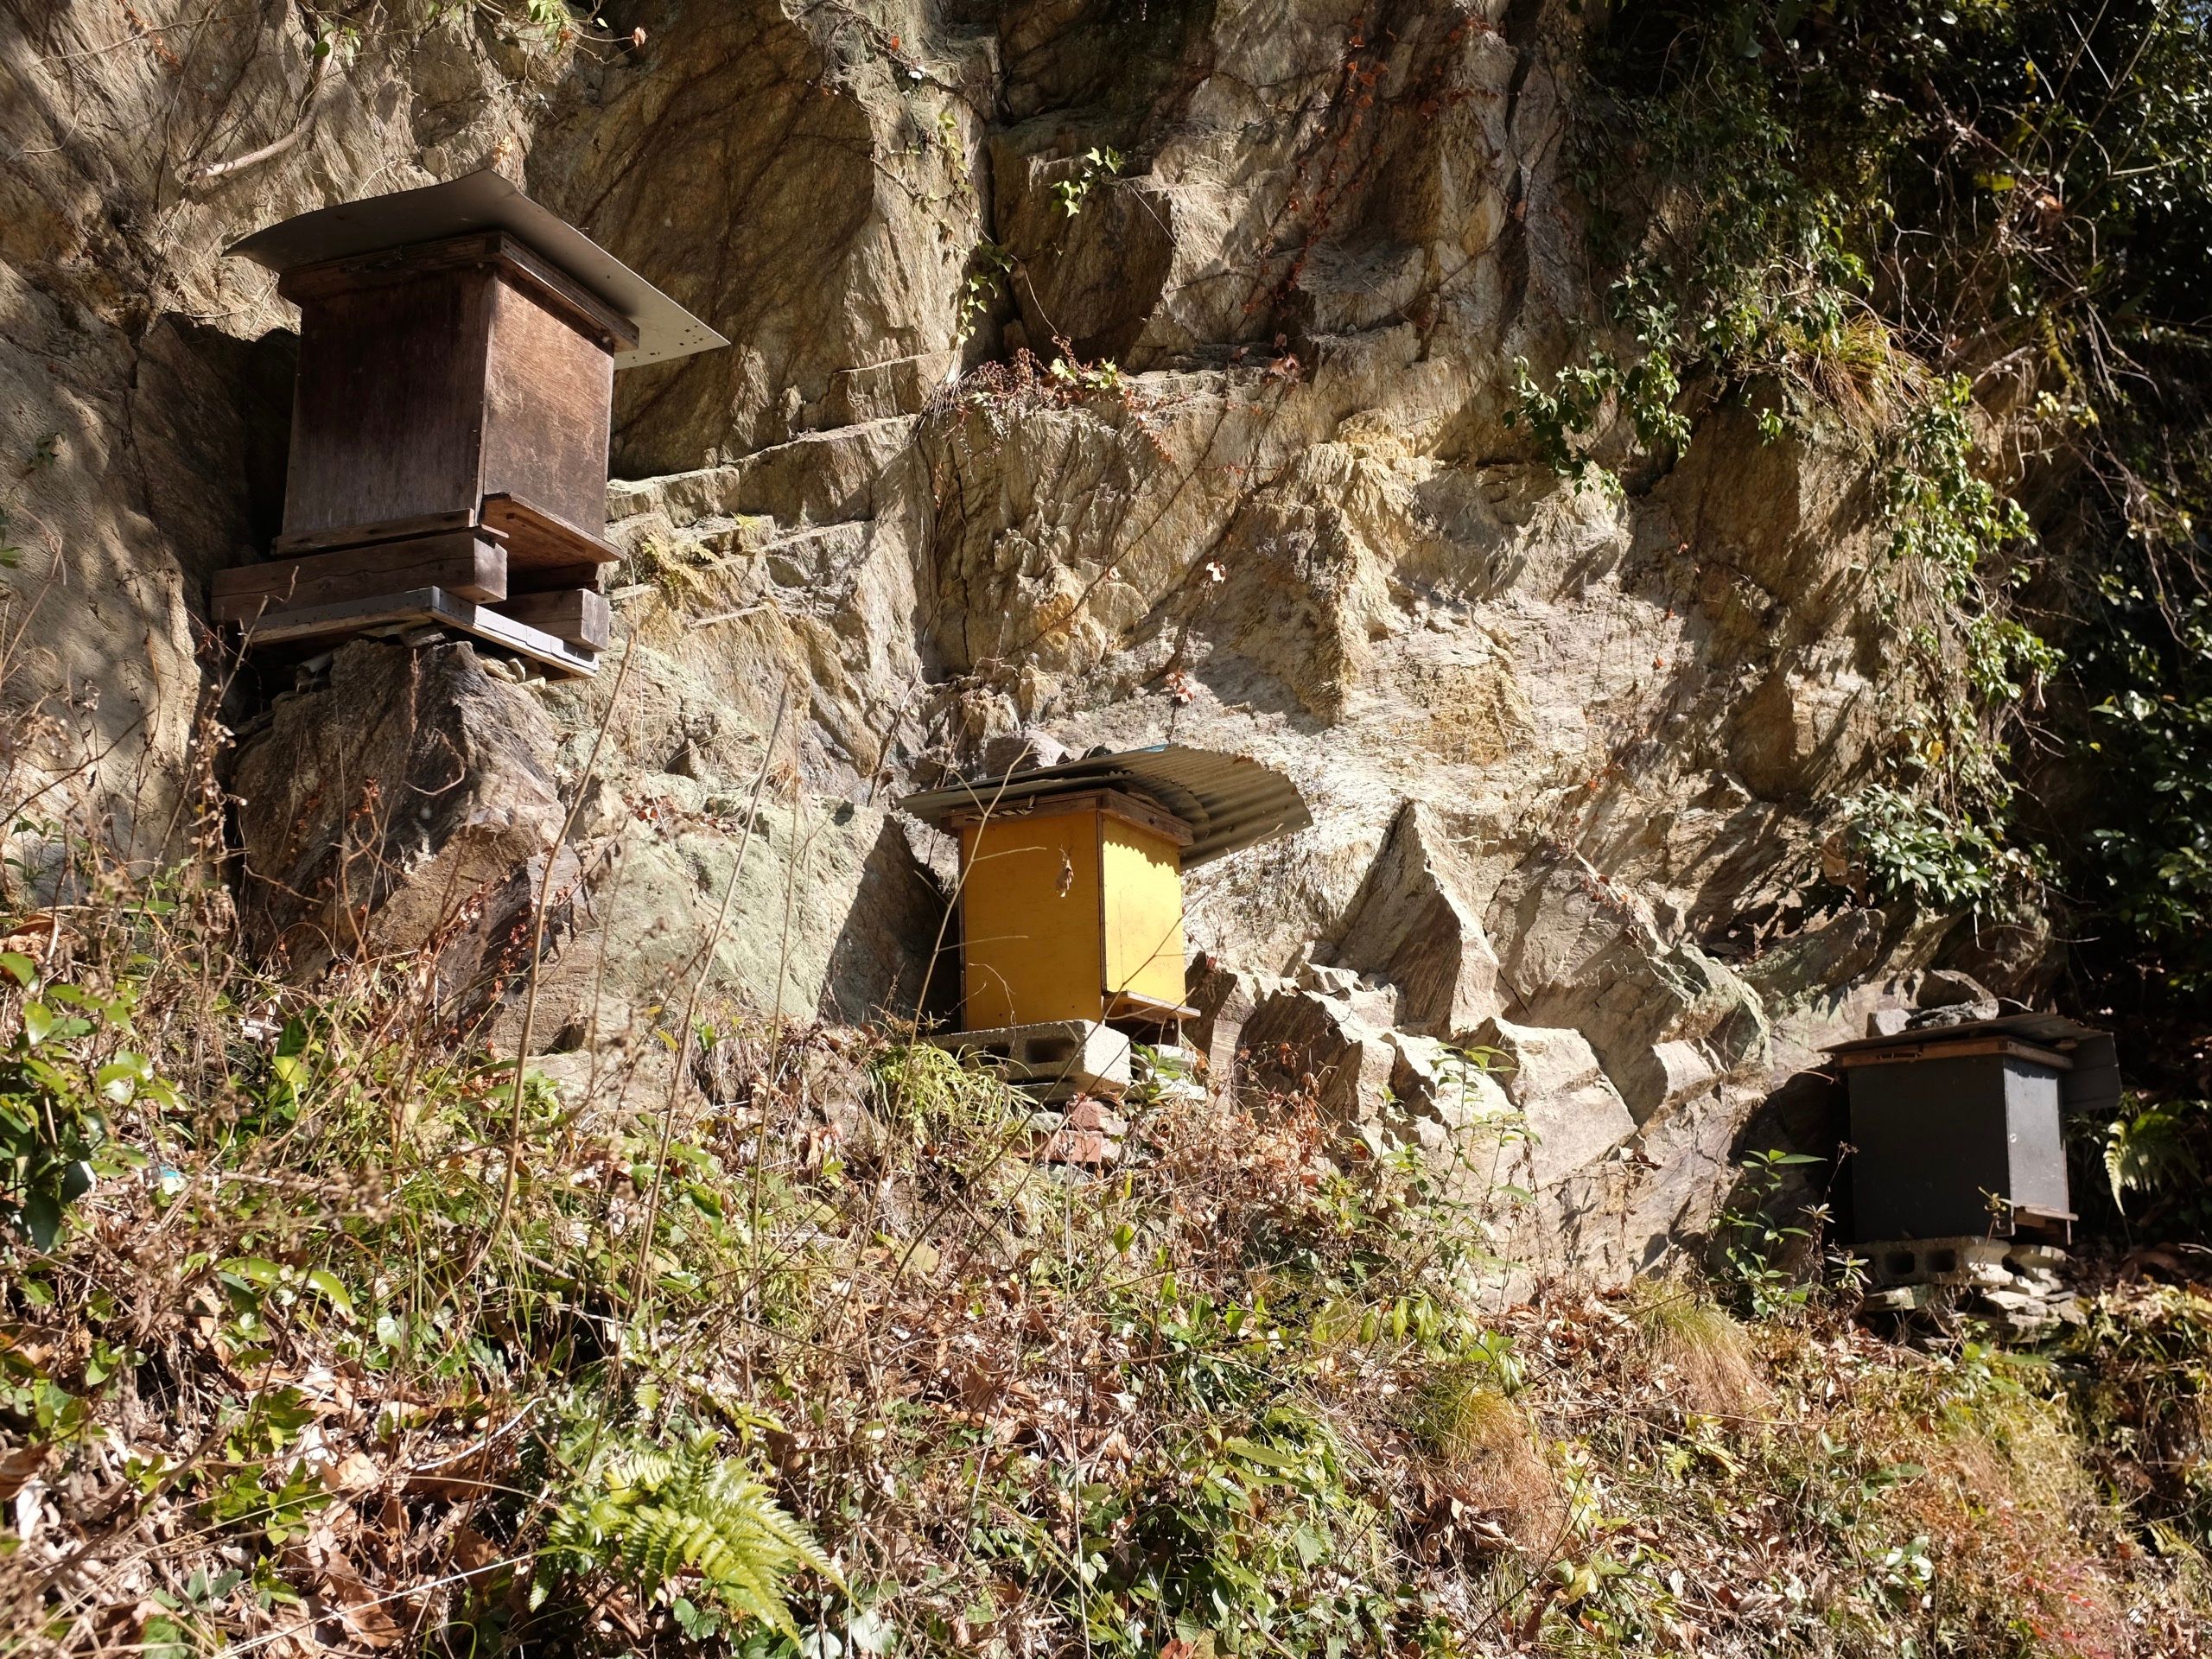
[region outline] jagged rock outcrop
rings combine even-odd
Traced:
[[[790,747],[768,753],[714,688],[688,682],[672,660],[640,645],[620,707],[609,712],[612,682],[558,691],[498,663],[493,673],[467,643],[419,647],[361,640],[337,651],[321,683],[286,696],[242,739],[232,779],[241,853],[240,912],[249,943],[309,977],[336,959],[423,955],[455,1014],[480,1014],[505,1000],[492,1030],[511,1039],[540,894],[548,899],[550,952],[537,970],[536,1038],[550,1050],[644,1042],[672,988],[698,987],[712,1005],[734,996],[792,1017],[912,1018],[924,1012],[943,899],[912,853],[905,830],[881,810],[813,799],[796,785]]]
[[[1357,984],[1351,975],[1323,970],[1326,979],[1309,975],[1304,988],[1283,980],[1260,983],[1253,1013],[1242,1024],[1239,1086],[1313,1099],[1325,1113],[1349,1122],[1375,1114],[1390,1084],[1396,1058],[1389,1038],[1389,996]]]
[[[457,1014],[488,992],[485,981],[527,963],[531,918],[542,887],[566,904],[581,880],[576,854],[560,838],[567,814],[551,765],[556,737],[539,702],[509,680],[489,674],[467,643],[413,647],[359,640],[336,651],[320,688],[285,696],[241,741],[230,785],[241,849],[238,908],[247,944],[309,978],[337,959],[415,954],[440,981],[440,1004]]]
[[[961,361],[959,310],[964,266],[985,226],[982,111],[989,109],[996,79],[998,38],[988,29],[932,24],[921,4],[895,3],[868,14],[760,4],[637,6],[646,34],[640,46],[575,56],[523,162],[531,188],[726,334],[732,348],[626,376],[620,385],[615,454],[622,469],[659,474],[747,454],[808,431],[913,414]]]
[[[295,322],[265,270],[221,257],[222,245],[254,227],[336,197],[366,194],[516,155],[531,94],[518,54],[458,14],[406,5],[404,26],[331,35],[335,52],[317,55],[312,14],[293,8],[219,10],[154,0],[130,10],[13,3],[0,19],[0,458],[10,633],[23,639],[5,696],[19,712],[65,702],[73,710],[40,745],[39,763],[54,778],[95,771],[124,849],[151,859],[181,847],[179,801],[200,699],[206,577],[264,546],[281,501],[283,433],[290,403],[286,332]],[[228,166],[274,143],[267,161]]]
[[[1399,993],[1395,1024],[1408,1032],[1441,1037],[1466,1033],[1498,1009],[1498,960],[1482,927],[1475,901],[1479,879],[1465,853],[1452,844],[1433,810],[1422,802],[1408,800],[1395,819],[1387,839],[1337,930],[1332,949],[1338,963],[1387,979]]]
[[[623,378],[608,510],[618,639],[595,683],[560,688],[489,677],[466,648],[354,647],[245,737],[234,779],[256,939],[289,942],[296,960],[431,938],[455,901],[504,918],[576,804],[534,1039],[566,1080],[664,1019],[679,986],[798,1018],[912,1013],[950,982],[936,951],[950,849],[893,810],[908,784],[990,766],[1007,740],[1044,728],[1073,747],[1174,740],[1254,753],[1300,780],[1313,826],[1198,872],[1188,895],[1216,1068],[1400,1128],[1467,1179],[1531,1186],[1514,1236],[1529,1260],[1617,1276],[1656,1262],[1710,1218],[1745,1122],[1774,1085],[1959,944],[1942,919],[1805,902],[1836,808],[1879,758],[1897,663],[1867,458],[1847,434],[1765,440],[1745,412],[1707,410],[1681,463],[1616,495],[1559,480],[1506,419],[1519,358],[1542,374],[1602,318],[1566,163],[1578,13],[1552,3],[1365,8],[1325,0],[1135,9],[1091,0],[854,13],[761,0],[640,0],[565,43],[476,9],[396,4],[319,56],[306,12],[223,14],[145,0],[131,29],[87,8],[4,14],[0,108],[0,411],[16,618],[36,616],[8,691],[48,774],[94,788],[153,843],[172,823],[197,700],[226,673],[200,626],[207,574],[263,547],[279,512],[289,315],[263,273],[219,258],[228,238],[319,203],[498,164],[731,337],[732,349]],[[406,803],[364,838],[347,815],[367,776]],[[484,983],[499,924],[438,972]],[[230,694],[243,722],[289,681],[245,674]],[[463,756],[473,780],[430,799],[438,756]],[[493,1001],[494,1039],[518,1039],[512,1002]],[[2034,960],[2029,934],[1974,965]]]
[[[1500,1085],[1525,1122],[1527,1185],[1540,1189],[1553,1186],[1624,1143],[1637,1125],[1585,1037],[1571,1028],[1526,1027],[1493,1017],[1475,1034],[1478,1046],[1496,1055]]]

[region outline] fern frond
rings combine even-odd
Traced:
[[[674,1450],[650,1445],[627,1446],[601,1459],[597,1478],[584,1482],[557,1505],[546,1530],[545,1560],[573,1573],[621,1570],[644,1594],[664,1595],[678,1580],[697,1580],[696,1595],[717,1604],[734,1619],[762,1623],[796,1640],[798,1633],[785,1600],[785,1584],[796,1572],[807,1568],[836,1583],[837,1573],[804,1524],[780,1506],[768,1488],[741,1460],[722,1456],[714,1433],[706,1430]]]
[[[2104,1152],[2104,1165],[2116,1207],[2125,1212],[2127,1192],[2152,1192],[2196,1179],[2202,1167],[2195,1137],[2205,1128],[2201,1107],[2192,1113],[2192,1103],[2171,1103],[2142,1107],[2131,1116],[2117,1119],[2109,1125]]]

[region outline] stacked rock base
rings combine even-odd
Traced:
[[[2046,1334],[2063,1323],[2080,1324],[2085,1317],[2073,1293],[2058,1275],[2068,1257],[2054,1246],[1979,1236],[1962,1237],[1875,1243],[1857,1247],[1875,1287],[1862,1303],[1866,1311],[1895,1313],[1912,1321],[1946,1327],[1963,1319],[1979,1319],[2018,1338],[2031,1338]]]
[[[1095,1171],[1120,1161],[1129,1125],[1123,1112],[1131,1106],[1171,1099],[1204,1099],[1205,1090],[1197,1075],[1200,1060],[1194,1051],[1173,1046],[1145,1046],[1100,1021],[1065,1021],[952,1033],[931,1039],[974,1069],[992,1072],[1039,1103],[1028,1122],[1037,1140],[1033,1155],[1041,1162]]]

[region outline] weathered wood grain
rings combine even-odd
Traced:
[[[506,555],[497,543],[465,531],[238,567],[217,574],[212,584],[213,613],[219,622],[241,622],[255,617],[329,606],[410,590],[436,588],[470,601],[497,601],[506,597]]]
[[[499,268],[511,283],[531,290],[579,331],[599,339],[611,350],[631,350],[639,343],[636,325],[511,232],[488,231],[359,254],[293,268],[281,277],[278,292],[298,305],[337,294],[462,270]]]
[[[613,385],[613,358],[601,343],[577,332],[564,317],[508,281],[504,269],[492,293],[492,330],[484,391],[484,442],[481,484],[488,515],[494,499],[505,499],[530,509],[509,524],[521,563],[597,557],[592,528],[603,524]]]
[[[277,536],[271,545],[272,556],[292,556],[344,547],[420,537],[443,532],[479,529],[476,512],[461,508],[425,513],[377,524],[351,524],[331,529]],[[486,539],[504,540],[503,533],[493,532]]]
[[[634,327],[513,238],[488,232],[301,268],[285,275],[280,289],[302,305],[302,340],[283,528],[276,550],[287,555],[486,523],[511,535],[510,564],[518,569],[612,563],[620,554],[596,533],[603,520],[614,352],[635,344]]]
[[[483,394],[489,335],[491,271],[478,270],[418,276],[413,280],[330,295],[303,305],[283,531],[289,537],[388,524],[432,513],[475,512],[480,501]]]
[[[514,594],[493,607],[501,613],[571,643],[603,651],[611,639],[611,607],[604,596],[590,589],[573,589]]]
[[[483,523],[510,538],[511,563],[517,569],[554,570],[579,564],[589,568],[617,562],[621,550],[578,524],[550,512],[539,504],[505,493],[486,495],[480,509]],[[602,459],[596,500],[604,504],[604,484]]]

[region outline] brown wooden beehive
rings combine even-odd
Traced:
[[[598,532],[603,518],[613,374],[618,367],[683,355],[727,342],[499,175],[485,172],[444,184],[326,208],[265,229],[232,248],[280,272],[279,292],[301,308],[302,327],[283,525],[269,560],[219,574],[212,595],[217,620],[238,625],[249,646],[310,645],[354,633],[430,623],[493,641],[563,674],[589,674],[608,638],[609,610],[598,591],[600,570],[620,555]]]

